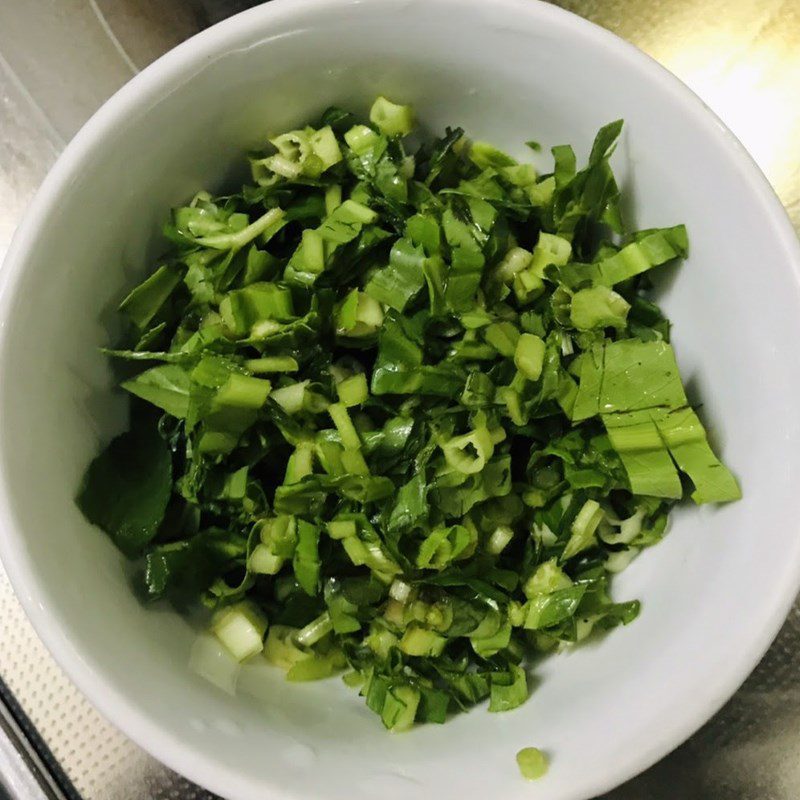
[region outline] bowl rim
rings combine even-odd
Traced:
[[[63,151],[41,185],[15,233],[0,272],[0,374],[4,368],[8,336],[5,321],[31,249],[66,188],[94,148],[129,111],[159,96],[164,83],[173,84],[204,59],[224,51],[227,43],[255,25],[266,31],[272,22],[299,20],[322,9],[357,12],[357,6],[386,4],[386,0],[273,0],[230,17],[199,33],[164,54],[125,84],[91,116]],[[266,800],[300,799],[298,795],[267,785],[259,785],[211,758],[198,758],[196,749],[162,728],[131,698],[116,690],[103,674],[90,654],[79,651],[37,598],[37,570],[26,550],[24,535],[14,527],[4,461],[0,463],[0,556],[13,588],[36,632],[59,665],[95,708],[137,744],[167,766],[219,794],[236,798],[260,796]],[[800,285],[800,244],[791,223],[771,185],[739,140],[696,94],[658,62],[612,32],[570,12],[539,0],[492,0],[509,13],[538,17],[567,33],[604,46],[611,55],[643,73],[662,92],[669,93],[721,149],[771,221],[776,240]],[[654,730],[648,745],[627,753],[600,774],[577,780],[573,791],[559,796],[564,800],[574,800],[607,792],[653,765],[693,734],[723,706],[757,665],[780,629],[800,588],[800,548],[795,549],[763,600],[760,628],[752,627],[747,644],[728,659],[716,682],[695,703],[687,704]],[[483,0],[426,0],[460,9],[467,3],[477,9]],[[0,450],[4,449],[4,433],[0,427]]]

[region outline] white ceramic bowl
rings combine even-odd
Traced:
[[[112,722],[169,766],[226,797],[242,800],[285,798],[416,800],[423,798],[585,798],[610,788],[656,761],[703,723],[738,686],[770,643],[795,596],[800,576],[800,426],[798,418],[800,315],[798,242],[778,202],[740,144],[682,84],[631,46],[573,15],[531,0],[278,0],[218,25],[177,48],[130,82],[96,114],[65,151],[27,213],[2,270],[0,309],[0,512],[3,562],[39,634],[73,680]],[[400,736],[386,735],[360,699],[338,681],[290,686],[270,669],[252,679],[260,699],[227,697],[189,672],[186,660],[193,634],[181,617],[141,609],[122,578],[123,560],[103,534],[87,525],[72,502],[86,462],[123,423],[124,399],[110,391],[110,371],[96,347],[110,341],[114,305],[159,250],[159,224],[168,209],[202,187],[216,188],[266,136],[305,121],[333,102],[363,111],[378,92],[413,104],[432,131],[453,123],[522,155],[522,141],[574,142],[583,154],[600,124],[624,116],[627,130],[615,160],[637,226],[689,224],[692,257],[662,288],[683,373],[727,462],[741,477],[746,499],[724,508],[681,508],[668,539],[642,556],[616,583],[617,597],[643,599],[641,618],[599,643],[544,662],[533,698],[518,711],[496,716],[480,710]],[[534,789],[522,782],[514,762],[515,751],[533,744],[552,754],[551,773]]]

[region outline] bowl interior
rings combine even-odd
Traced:
[[[539,798],[579,798],[602,791],[660,757],[712,713],[750,669],[774,633],[796,588],[800,550],[795,529],[800,432],[794,400],[800,383],[797,257],[775,199],[727,133],[671,77],[611,36],[558,10],[533,2],[277,1],[197,37],[146,71],[106,106],[70,147],[33,207],[4,268],[0,381],[3,548],[7,568],[43,638],[86,693],[115,723],[168,764],[230,798],[369,798],[528,796],[513,759],[517,749],[534,744],[552,753],[551,774],[535,789]],[[688,263],[662,278],[659,294],[675,325],[674,340],[684,378],[725,460],[742,480],[745,500],[722,508],[681,508],[667,540],[638,559],[615,583],[617,598],[640,597],[644,609],[636,623],[576,652],[549,659],[536,670],[539,683],[530,702],[515,712],[493,716],[481,710],[401,736],[386,735],[360,699],[338,681],[290,686],[270,668],[249,670],[246,691],[234,700],[190,673],[186,664],[193,634],[186,622],[168,610],[144,611],[124,582],[122,558],[102,533],[86,524],[72,502],[83,471],[96,450],[125,424],[125,399],[113,391],[107,360],[96,350],[114,334],[114,307],[162,249],[158,229],[168,210],[202,188],[221,189],[236,173],[248,149],[336,103],[363,112],[378,92],[415,105],[427,131],[453,124],[527,158],[524,140],[573,144],[583,158],[598,126],[623,116],[627,128],[613,160],[626,195],[629,221],[640,227],[688,223],[692,249]]]

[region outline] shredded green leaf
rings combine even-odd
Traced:
[[[664,535],[671,506],[688,493],[698,504],[738,499],[738,482],[716,456],[683,388],[666,320],[649,296],[649,271],[688,253],[684,226],[634,232],[625,228],[610,160],[623,123],[614,122],[600,129],[584,168],[570,146],[553,147],[553,172],[543,175],[486,142],[468,143],[459,127],[413,150],[406,139],[415,124],[411,108],[380,97],[365,121],[334,107],[309,126],[279,135],[251,157],[252,181],[219,197],[204,191],[173,212],[164,229],[168,245],[152,272],[119,305],[128,330],[109,354],[126,370],[120,386],[131,396],[132,426],[89,465],[77,503],[136,563],[135,589],[144,600],[166,599],[185,610],[207,609],[210,630],[235,663],[264,657],[295,681],[323,679],[341,671],[387,728],[403,731],[415,722],[442,723],[453,714],[487,699],[493,713],[517,708],[529,697],[528,673],[536,654],[559,650],[636,618],[640,604],[611,599],[610,577]],[[528,747],[517,755],[521,771],[531,779],[544,773],[547,759]]]

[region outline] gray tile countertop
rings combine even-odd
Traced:
[[[63,146],[98,106],[143,66],[196,31],[254,3],[233,0],[8,0],[0,3],[0,263],[24,208]],[[800,231],[800,6],[797,0],[559,0],[559,4],[619,33],[665,64],[694,89],[724,119],[758,160]],[[37,639],[0,568],[0,701],[0,779],[0,799],[6,793],[15,800],[75,798],[79,800],[213,800],[211,795],[166,769],[105,721],[62,673]],[[607,800],[796,800],[800,795],[800,607],[796,604],[775,643],[751,677],[721,712],[683,746],[647,772],[607,796]]]

